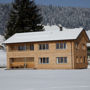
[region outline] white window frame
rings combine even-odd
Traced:
[[[41,57],[39,58],[39,64],[49,64],[49,57]],[[45,58],[45,61],[46,61],[46,59],[48,60],[48,63],[43,63],[43,60]],[[41,63],[41,59],[42,59],[42,63]],[[48,58],[48,59],[47,59]]]
[[[48,50],[49,48],[49,44],[47,42],[46,44],[39,44],[39,50],[44,50]],[[40,49],[40,45],[41,45],[41,49]],[[47,47],[48,44],[48,49]],[[45,49],[44,47],[45,45]]]
[[[57,57],[56,58],[57,62],[56,60],[57,64],[66,64],[68,63],[68,58],[66,57]],[[63,58],[63,62],[61,63],[62,62],[59,63],[59,59],[61,59],[62,58]],[[64,59],[65,61],[65,58],[67,58],[67,63],[65,63]],[[61,61],[62,60],[60,60],[60,61]]]
[[[66,42],[62,42],[60,43],[56,43],[56,49],[58,50],[59,49],[63,50],[67,49],[67,43]],[[59,44],[59,48],[57,48],[57,44]],[[61,44],[63,44],[63,47],[61,49]],[[65,44],[66,47],[64,47]]]

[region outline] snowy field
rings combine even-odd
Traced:
[[[6,65],[6,52],[4,50],[0,50],[0,67],[5,67]]]
[[[89,65],[89,69],[73,70],[7,70],[0,68],[0,90],[90,90],[90,67]],[[5,66],[6,64],[6,52],[4,51],[0,51],[0,66]]]
[[[8,70],[0,69],[0,90],[90,90],[90,69],[74,70]]]

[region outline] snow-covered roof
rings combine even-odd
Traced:
[[[86,31],[86,32],[89,38],[89,42],[90,40],[90,30]],[[87,47],[90,47],[90,43],[87,43]]]
[[[89,30],[85,32],[87,33],[88,36],[90,41],[90,30]]]
[[[34,42],[45,41],[49,41],[64,40],[70,40],[77,39],[78,35],[80,34],[83,29],[83,28],[68,29],[64,28],[63,27],[63,31],[60,31],[58,27],[56,26],[50,26],[52,27],[48,26],[43,27],[45,28],[45,31],[37,32],[22,33],[17,33],[8,39],[3,43],[7,43],[5,44],[10,43],[17,43],[30,42]]]

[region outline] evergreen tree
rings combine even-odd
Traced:
[[[40,24],[42,20],[42,17],[39,11],[41,10],[39,9],[38,8],[35,3],[34,0],[15,0],[13,4],[13,9],[12,9],[10,14],[10,18],[7,24],[7,30],[5,32],[5,37],[6,39],[13,35],[13,34],[17,33],[26,32],[30,32],[43,31],[43,26]]]

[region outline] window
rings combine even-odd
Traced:
[[[67,57],[57,57],[57,64],[62,63],[67,63]]]
[[[46,44],[46,48],[47,50],[49,46],[47,45],[49,44]]]
[[[56,49],[59,49],[59,43],[56,43]]]
[[[76,59],[76,63],[79,64],[79,59],[77,55]]]
[[[76,49],[78,49],[78,44],[76,42],[75,47],[76,45]]]
[[[45,50],[49,49],[49,45],[47,44],[39,44],[39,50]]]
[[[83,63],[82,57],[80,57],[80,63]]]
[[[82,44],[82,49],[85,50],[86,50],[86,45],[84,44]]]
[[[26,50],[26,46],[18,46],[18,50],[22,51],[20,50]]]
[[[39,58],[39,63],[42,64],[48,64],[49,62],[49,58],[47,57],[42,57],[44,58]]]
[[[42,48],[42,45],[40,43],[39,45],[39,50],[43,49]]]
[[[66,43],[64,43],[64,47],[66,50]]]
[[[85,63],[85,55],[84,58],[83,63]]]
[[[66,43],[56,43],[56,49],[66,49]]]
[[[47,45],[43,44],[43,50],[47,48],[45,46]]]
[[[63,47],[63,43],[60,43],[60,49],[61,49],[65,48]]]
[[[30,50],[34,50],[34,44],[31,44],[30,46]]]
[[[67,57],[64,57],[64,63],[67,63]]]

